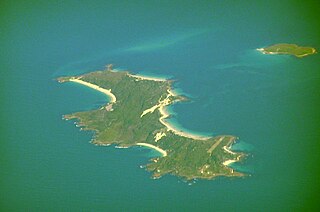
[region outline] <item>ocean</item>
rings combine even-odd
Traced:
[[[1,1],[0,14],[0,41],[1,87],[0,206],[1,211],[239,211],[272,211],[317,209],[318,192],[320,188],[317,180],[319,156],[319,60],[319,54],[300,59],[285,55],[263,55],[255,49],[278,43],[293,43],[317,48],[320,52],[320,35],[319,24],[320,4],[316,1],[225,1],[129,1],[42,1]],[[173,114],[170,122],[185,130],[207,135],[231,134],[239,137],[239,141],[232,149],[250,153],[247,160],[231,167],[250,174],[247,178],[219,178],[210,181],[198,180],[187,182],[175,176],[165,176],[157,180],[150,179],[152,175],[139,167],[159,153],[143,147],[117,149],[112,146],[100,147],[90,144],[92,132],[79,131],[72,121],[62,120],[62,115],[78,111],[94,109],[108,101],[104,95],[83,86],[70,83],[60,84],[54,80],[60,76],[80,74],[102,69],[109,63],[114,64],[115,68],[153,76],[161,76],[176,80],[175,87],[178,92],[186,95],[192,100],[169,107]]]

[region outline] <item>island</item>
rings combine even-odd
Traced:
[[[176,94],[172,86],[175,81],[159,78],[155,78],[132,74],[128,71],[118,71],[113,69],[109,64],[106,70],[97,71],[77,76],[68,76],[57,78],[58,82],[62,83],[67,82],[78,83],[96,90],[107,95],[108,99],[107,103],[101,107],[93,110],[77,112],[63,116],[65,120],[75,119],[75,124],[82,130],[87,130],[94,131],[94,135],[91,141],[93,144],[106,146],[113,145],[117,148],[126,148],[134,146],[141,146],[153,149],[161,153],[150,160],[150,163],[141,167],[151,172],[153,178],[158,178],[166,174],[176,175],[187,180],[198,179],[212,179],[219,176],[234,177],[242,177],[247,176],[247,174],[239,172],[230,167],[231,163],[238,162],[248,155],[240,152],[234,152],[229,148],[237,141],[237,137],[229,135],[206,136],[189,133],[181,130],[170,124],[167,119],[171,116],[166,107],[169,105],[189,100],[184,96]]]
[[[317,53],[316,49],[312,47],[307,47],[299,46],[295,44],[291,44],[281,43],[282,44],[277,44],[262,48],[256,49],[259,51],[263,53],[264,54],[278,54],[293,55],[299,58],[300,58]]]

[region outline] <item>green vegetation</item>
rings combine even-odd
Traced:
[[[265,48],[259,49],[258,50],[265,54],[284,54],[293,55],[300,58],[303,57],[316,53],[316,49],[312,47],[305,47],[299,46],[295,44],[276,44]]]
[[[167,105],[187,100],[185,97],[176,95],[168,95],[171,89],[172,81],[168,80],[163,81],[143,80],[134,77],[127,72],[115,72],[111,70],[99,71],[75,77],[62,77],[57,80],[60,82],[66,82],[76,78],[99,86],[105,89],[112,89],[112,93],[116,96],[116,103],[108,104],[101,108],[89,111],[78,112],[64,116],[65,119],[77,119],[77,125],[84,130],[93,130],[95,133],[92,143],[99,145],[106,145],[113,144],[123,147],[128,147],[142,143],[150,144],[164,150],[168,155],[151,159],[149,164],[146,165],[146,169],[152,172],[154,178],[158,178],[166,174],[171,174],[188,179],[200,178],[207,179],[211,179],[218,176],[243,176],[245,174],[235,171],[222,163],[229,160],[238,161],[245,157],[244,153],[232,152],[228,148],[235,142],[236,137],[228,135],[222,135],[206,139],[202,138],[196,139],[182,135],[177,132],[170,130],[158,120],[163,116],[159,108],[142,116],[144,111],[154,106],[167,99],[169,103]],[[158,139],[155,138],[160,134],[165,135]]]

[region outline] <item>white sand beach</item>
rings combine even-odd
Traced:
[[[145,143],[137,143],[136,145],[148,147],[153,149],[159,152],[164,156],[162,157],[166,157],[167,156],[167,152],[164,150],[158,147],[151,144]]]
[[[154,81],[163,82],[167,80],[168,79],[162,78],[152,77],[140,75],[126,74],[130,77],[132,77],[137,79],[138,80],[150,80]]]
[[[227,146],[223,146],[223,149],[227,152],[231,154],[236,154],[236,153],[231,151]]]
[[[116,101],[116,97],[111,91],[111,89],[105,89],[98,86],[94,84],[86,82],[78,78],[72,78],[70,79],[69,80],[69,81],[78,83],[86,86],[101,92],[109,96],[111,99],[110,103],[115,103]]]
[[[209,137],[198,135],[196,135],[191,133],[185,132],[176,128],[169,123],[164,120],[170,116],[166,109],[166,105],[164,105],[159,107],[159,110],[162,116],[161,116],[159,120],[163,125],[167,127],[167,131],[171,131],[175,134],[181,136],[189,138],[196,140],[207,140],[211,138],[211,137],[207,136]]]
[[[223,165],[227,166],[235,162],[237,162],[237,160],[225,160],[227,161],[223,162]]]
[[[153,113],[154,111],[158,109],[161,115],[161,116],[159,119],[159,120],[167,129],[167,131],[171,131],[175,134],[181,136],[189,138],[196,140],[207,140],[211,138],[212,137],[207,136],[203,136],[185,132],[176,128],[164,120],[170,116],[165,107],[173,103],[170,101],[170,97],[172,96],[176,96],[175,92],[169,89],[167,90],[168,94],[167,97],[163,100],[159,100],[159,103],[148,109],[144,110],[140,117],[142,118],[144,116],[149,113]]]
[[[167,131],[171,131],[175,134],[181,136],[189,138],[196,140],[207,140],[211,138],[212,137],[206,136],[196,135],[191,133],[185,132],[176,128],[164,120],[170,116],[165,107],[173,103],[170,101],[170,97],[172,96],[176,96],[175,92],[169,89],[167,90],[168,94],[167,97],[163,100],[159,100],[159,104],[155,105],[148,109],[144,110],[142,114],[140,116],[141,118],[147,114],[149,113],[153,113],[154,111],[158,109],[161,115],[161,116],[159,119],[159,120],[167,129]]]

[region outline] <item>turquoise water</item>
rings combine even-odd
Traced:
[[[3,3],[1,9],[1,51],[0,55],[2,80],[1,94],[3,98],[1,112],[1,149],[0,208],[4,211],[81,211],[123,210],[128,211],[193,211],[197,210],[238,211],[256,210],[261,211],[315,209],[319,184],[316,180],[318,169],[319,96],[319,54],[302,59],[286,56],[261,55],[254,49],[281,42],[288,42],[313,46],[320,50],[319,13],[319,3],[291,1],[269,1],[264,3],[253,1],[226,3],[207,1],[200,3],[181,1],[156,3],[144,2],[92,1],[88,3],[75,1],[48,3],[11,1]],[[251,153],[246,162],[232,166],[253,175],[244,179],[219,178],[213,181],[202,181],[186,182],[174,176],[166,176],[158,180],[150,180],[150,175],[138,166],[148,163],[149,158],[159,154],[145,148],[116,149],[112,147],[97,147],[89,143],[92,133],[80,131],[72,122],[61,120],[63,114],[95,108],[105,102],[105,96],[82,86],[71,84],[60,84],[53,80],[58,76],[84,73],[102,68],[111,62],[119,69],[128,69],[135,73],[168,77],[178,80],[175,85],[179,91],[187,94],[193,101],[170,108],[175,113],[172,122],[190,131],[206,134],[232,134],[240,137],[240,142],[233,148]]]

